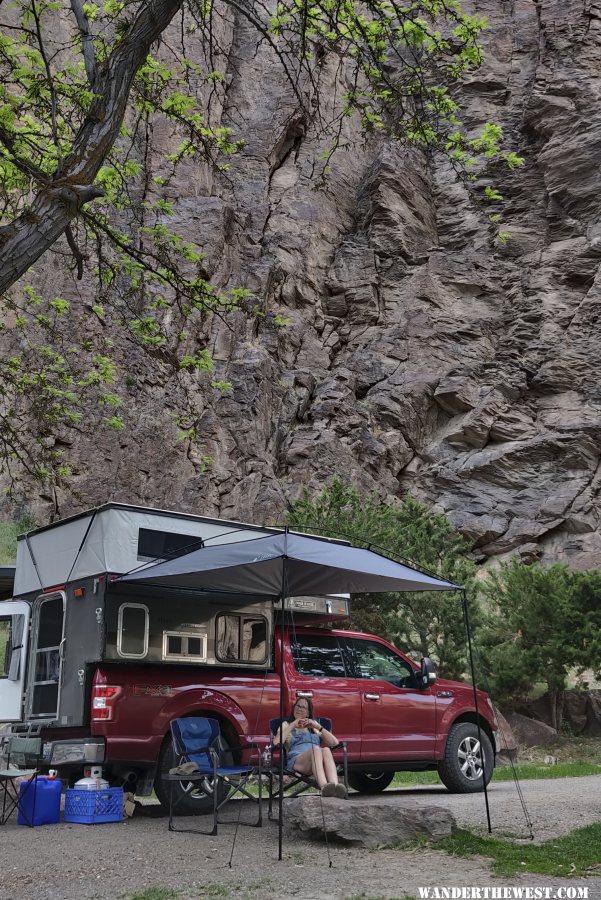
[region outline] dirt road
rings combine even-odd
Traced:
[[[601,899],[601,876],[584,879],[560,880],[527,873],[518,878],[494,878],[485,859],[456,859],[437,849],[367,851],[331,846],[331,869],[324,844],[286,837],[283,862],[277,861],[277,827],[269,822],[262,829],[239,828],[231,870],[228,865],[235,827],[225,823],[217,838],[168,832],[166,819],[137,816],[123,823],[92,826],[65,824],[27,829],[11,822],[0,831],[0,900],[113,900],[134,895],[152,887],[183,891],[177,898],[216,897],[231,900],[250,900],[256,898],[326,898],[362,900],[419,896],[419,886],[479,886],[502,885],[553,886],[587,885],[591,900]],[[521,786],[538,841],[544,840],[601,819],[601,775],[591,777],[523,782]],[[412,806],[423,804],[444,806],[452,811],[460,826],[487,828],[482,795],[450,795],[442,788],[421,788],[385,792],[388,803]],[[491,786],[489,795],[493,832],[527,836],[527,827],[514,784],[498,783]],[[238,807],[233,802],[224,809],[234,819]],[[354,794],[348,802],[365,803],[370,799]]]

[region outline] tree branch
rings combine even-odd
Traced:
[[[93,37],[89,29],[89,22],[83,8],[83,4],[78,0],[70,0],[71,9],[74,15],[81,35],[85,69],[90,86],[93,88],[96,76],[96,63],[93,40]]]
[[[101,195],[103,191],[93,186],[93,182],[106,157],[118,136],[125,113],[133,79],[146,58],[152,45],[160,36],[182,5],[183,0],[146,0],[138,7],[138,12],[106,62],[96,73],[95,99],[75,139],[72,152],[63,160],[51,182],[37,193],[30,207],[11,223],[0,228],[0,294],[6,290],[31,267],[60,236],[85,203]]]
[[[83,268],[84,258],[75,240],[71,226],[71,224],[66,226],[65,234],[68,245],[72,252],[76,263],[77,271],[77,279],[82,281],[83,275]]]

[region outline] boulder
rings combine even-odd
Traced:
[[[601,736],[601,690],[594,689],[589,691],[571,689],[564,692],[562,702],[562,717],[575,735],[594,736]],[[516,714],[520,714],[524,718],[531,718],[550,726],[551,714],[548,693],[536,700],[521,704],[517,709]]]
[[[509,764],[510,761],[516,761],[518,754],[518,742],[510,725],[499,709],[495,707],[495,715],[498,727],[499,749],[497,756],[497,764],[502,765]]]
[[[568,690],[564,692],[563,701],[563,718],[569,725],[575,735],[582,734],[587,727],[587,714],[588,696],[587,692],[572,690]]]
[[[326,830],[328,838],[345,844],[372,848],[409,841],[423,835],[433,840],[439,840],[452,834],[457,826],[451,811],[443,807],[431,806],[410,808],[392,803],[339,800],[334,798],[323,799],[319,796],[308,796],[289,803],[286,815],[287,827],[292,834],[300,832],[305,836],[321,840]]]
[[[516,712],[525,717],[531,718],[551,726],[551,711],[548,692],[535,700],[525,701],[516,707]]]
[[[527,747],[538,746],[544,746],[553,742],[557,736],[557,731],[544,723],[527,717],[518,713],[508,713],[506,718],[519,744]]]

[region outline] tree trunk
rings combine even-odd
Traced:
[[[548,684],[548,688],[549,706],[551,725],[555,730],[559,732],[562,723],[563,713],[563,691],[556,688]]]
[[[145,0],[140,5],[138,13],[107,61],[97,72],[93,89],[97,97],[74,140],[72,150],[48,184],[41,186],[31,205],[11,223],[0,228],[0,293],[4,292],[27,271],[60,236],[85,203],[103,194],[92,184],[117,137],[125,114],[133,79],[146,58],[152,45],[160,36],[182,5],[184,0]]]

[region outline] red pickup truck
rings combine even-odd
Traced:
[[[479,728],[472,687],[437,678],[428,659],[418,666],[384,640],[365,634],[315,627],[349,618],[349,600],[340,595],[294,596],[286,599],[287,621],[296,623],[283,636],[284,659],[280,661],[282,603],[266,596],[237,592],[229,597],[201,581],[193,587],[128,583],[117,577],[149,564],[183,555],[205,541],[226,544],[274,534],[277,530],[130,505],[112,503],[19,536],[12,599],[0,601],[0,721],[10,723],[14,733],[38,734],[44,739],[46,765],[75,777],[85,764],[102,764],[113,784],[125,783],[165,800],[162,773],[172,765],[170,721],[186,715],[208,715],[219,719],[224,740],[232,747],[250,741],[269,743],[269,720],[279,715],[280,666],[283,662],[283,693],[286,712],[297,696],[312,696],[317,715],[332,718],[336,735],[348,743],[350,784],[359,791],[376,792],[389,785],[395,771],[436,769],[449,790],[466,792],[480,789],[483,769],[488,780],[494,765],[495,727],[492,707],[485,693],[478,694]],[[207,802],[207,793],[186,791],[179,809],[198,812]]]
[[[347,741],[350,785],[360,792],[375,793],[387,787],[396,771],[437,769],[444,784],[453,792],[472,792],[482,788],[482,762],[472,686],[436,678],[426,660],[419,667],[382,638],[352,631],[299,627],[284,633],[284,702],[286,713],[297,696],[312,697],[316,714],[331,717],[337,738]],[[106,774],[136,781],[153,772],[155,791],[162,802],[168,801],[161,775],[174,764],[168,728],[173,718],[190,715],[206,715],[219,719],[226,744],[233,747],[248,740],[265,744],[269,743],[269,720],[279,715],[279,636],[276,632],[276,668],[262,672],[212,668],[191,669],[102,664],[95,672],[92,690],[91,732],[106,742]],[[492,705],[487,695],[479,691],[480,733],[487,782],[493,770],[496,727]],[[207,802],[207,793],[186,791],[179,808],[184,812],[198,812]]]

